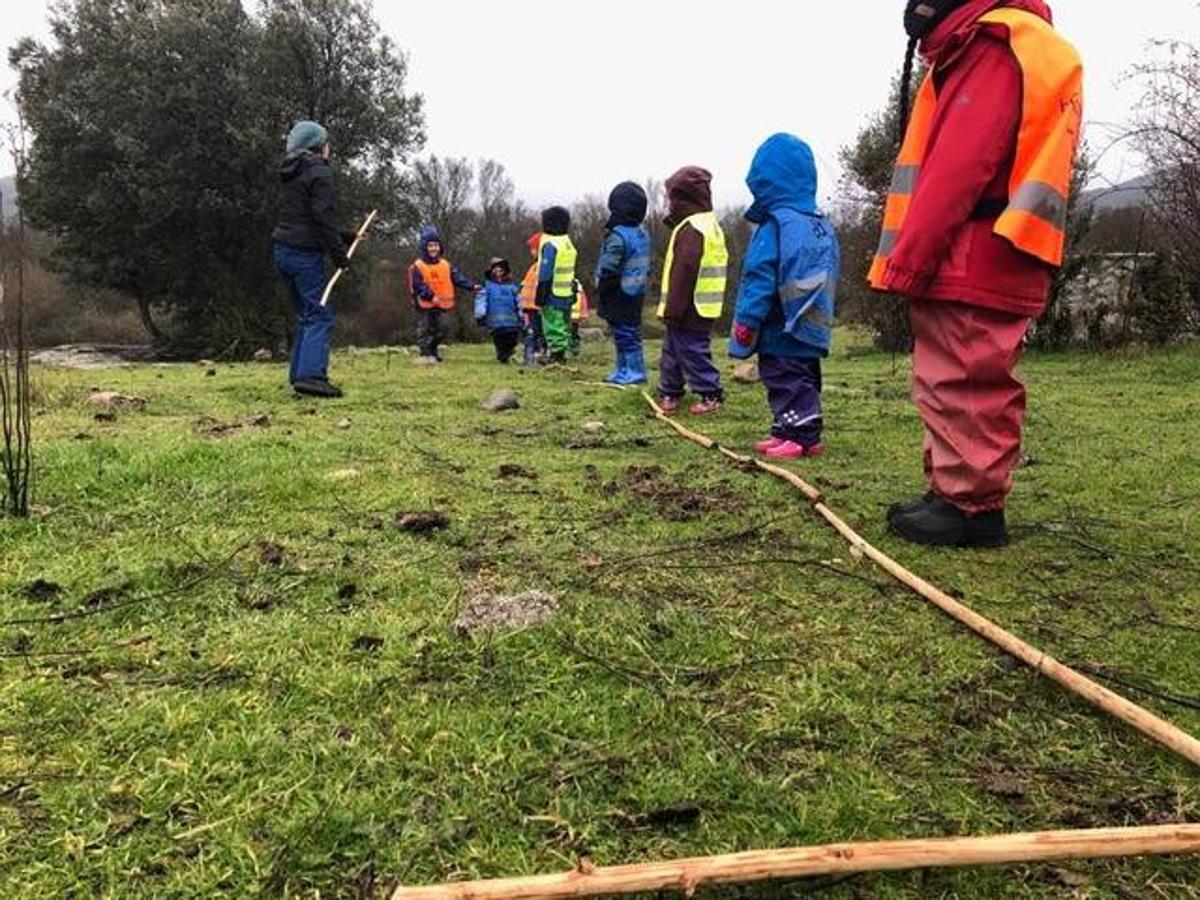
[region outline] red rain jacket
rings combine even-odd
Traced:
[[[998,215],[981,215],[980,202],[1006,199],[1022,113],[1022,72],[1002,27],[976,24],[979,17],[998,6],[1026,10],[1052,21],[1051,10],[1043,0],[971,0],[941,23],[921,44],[921,53],[933,68],[938,88],[938,105],[928,152],[905,224],[890,257],[884,283],[888,290],[920,298],[960,302],[1024,316],[1038,316],[1044,308],[1054,274],[1053,268],[1023,252],[992,231]]]

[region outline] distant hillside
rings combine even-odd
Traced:
[[[1098,214],[1123,209],[1144,207],[1148,201],[1148,189],[1151,183],[1151,176],[1141,176],[1113,186],[1088,190],[1084,195],[1085,202],[1093,203]]]
[[[17,209],[17,199],[15,177],[11,176],[0,177],[0,207],[5,222],[15,217]]]

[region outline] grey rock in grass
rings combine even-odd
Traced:
[[[520,405],[519,395],[513,389],[497,389],[481,402],[481,409],[490,412],[500,412],[518,409]]]
[[[600,421],[590,421],[582,424],[582,430],[591,434],[598,434],[604,431],[605,427],[604,423]]]
[[[760,378],[757,361],[753,360],[749,360],[735,364],[733,375],[733,380],[738,383],[747,384],[752,384],[760,382]]]
[[[540,590],[531,590],[519,594],[507,595],[492,593],[482,593],[469,600],[460,611],[454,622],[454,629],[461,634],[523,629],[535,626],[551,618],[558,610],[558,602],[552,595]]]
[[[274,358],[274,354],[272,350],[264,347],[257,350],[253,355],[253,361],[262,363],[272,362]]]

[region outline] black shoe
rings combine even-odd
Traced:
[[[311,378],[295,381],[292,385],[295,392],[300,395],[324,398],[339,398],[343,396],[342,390],[325,379]]]
[[[938,496],[931,491],[927,491],[923,496],[906,501],[895,503],[889,506],[887,514],[887,519],[889,523],[897,516],[910,514],[915,512],[934,501]]]
[[[921,505],[913,511],[889,517],[889,527],[892,532],[913,543],[928,546],[955,547],[997,547],[1005,545],[1008,538],[1003,510],[989,511],[971,516],[940,496]]]

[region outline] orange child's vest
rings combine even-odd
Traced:
[[[1027,11],[1003,8],[982,15],[977,22],[1004,26],[1023,77],[1023,108],[1006,207],[995,223],[994,232],[1010,241],[1017,249],[1056,267],[1063,263],[1068,199],[1073,167],[1081,133],[1083,105],[1083,66],[1077,50],[1040,17]],[[886,207],[881,242],[868,277],[871,286],[882,289],[888,258],[903,228],[929,146],[938,99],[932,71],[920,88],[899,156]]]
[[[537,311],[536,297],[538,285],[539,263],[535,261],[528,269],[522,281],[519,294],[521,303],[521,308],[526,311]]]
[[[418,259],[409,268],[409,282],[411,290],[413,269],[419,272],[422,278],[433,294],[433,300],[427,300],[417,297],[416,301],[419,308],[450,310],[455,307],[455,288],[452,278],[452,269],[450,263],[444,259],[440,259],[435,263],[429,263],[424,260]]]

